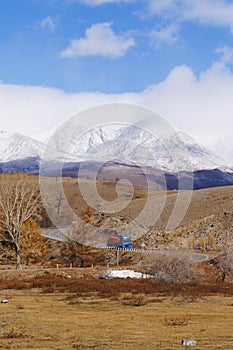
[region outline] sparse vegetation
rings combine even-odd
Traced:
[[[153,276],[156,281],[164,283],[174,283],[181,282],[183,283],[198,280],[202,272],[200,267],[191,260],[190,254],[186,253],[179,253],[165,252],[152,255],[145,258],[144,263],[145,272]]]
[[[211,232],[209,232],[208,237],[208,245],[209,249],[214,250],[216,246],[216,240],[214,234]]]
[[[198,245],[201,250],[205,250],[207,245],[207,241],[206,241],[205,237],[201,236],[198,242]]]
[[[88,205],[84,207],[81,211],[80,217],[84,222],[89,223],[93,223],[94,217],[93,219],[94,210]]]

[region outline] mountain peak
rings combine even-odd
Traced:
[[[15,133],[1,130],[0,133],[0,162],[5,162],[22,159],[30,157],[40,157],[43,152],[45,147],[44,144],[28,136],[23,135],[19,133]]]

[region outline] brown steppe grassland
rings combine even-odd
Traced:
[[[137,223],[133,232],[127,232],[134,237],[133,248],[140,248],[145,243],[145,253],[124,252],[120,253],[119,269],[127,269],[150,274],[152,278],[142,279],[109,279],[103,278],[106,268],[116,268],[116,252],[105,249],[91,248],[80,243],[85,237],[87,226],[92,228],[95,235],[103,228],[127,226],[143,209],[148,198],[148,190],[140,186],[134,186],[134,195],[128,206],[119,213],[109,214],[97,212],[86,204],[79,190],[79,183],[92,180],[66,177],[62,180],[64,192],[69,205],[82,221],[80,225],[76,223],[72,233],[66,233],[70,237],[65,243],[46,238],[41,234],[52,225],[41,201],[37,176],[19,174],[0,174],[0,232],[1,236],[0,255],[0,349],[54,349],[58,350],[85,349],[109,350],[114,349],[181,349],[190,347],[180,344],[183,338],[196,340],[195,349],[233,349],[233,254],[232,250],[233,234],[233,187],[223,187],[194,191],[186,214],[177,228],[167,231],[166,225],[176,202],[178,191],[155,191],[150,194],[151,206],[158,204],[162,197],[166,194],[166,202],[160,217],[154,224],[149,227],[145,235],[137,237]],[[117,198],[116,186],[118,178],[112,181],[102,179],[97,181],[97,188],[100,196],[106,200],[111,201]],[[54,210],[65,222],[66,216],[61,204],[63,199],[61,194],[54,193]],[[45,181],[50,189],[58,179],[48,177]],[[155,249],[157,254],[146,254],[146,249]],[[75,242],[76,233],[79,243]]]

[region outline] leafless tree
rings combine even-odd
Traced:
[[[0,239],[13,247],[16,254],[16,268],[21,270],[21,236],[23,224],[36,213],[41,203],[40,190],[39,192],[38,179],[34,175],[26,175],[19,173],[14,174],[1,174],[0,177]]]
[[[186,253],[179,253],[163,252],[165,253],[160,253],[152,255],[148,255],[143,262],[144,272],[154,276],[155,280],[159,282],[173,283],[174,282],[188,282],[196,280],[200,277],[201,271],[198,267],[197,264],[192,261],[190,255]]]
[[[56,194],[56,201],[57,215],[59,215],[62,203],[63,200],[64,202],[64,194],[60,192]]]
[[[63,251],[64,256],[69,260],[70,264],[74,265],[74,264],[78,259],[79,263],[79,267],[84,267],[85,258],[86,259],[90,258],[90,247],[83,244],[81,244],[75,240],[75,236],[70,232],[69,231],[65,234],[63,234],[66,239],[66,242]]]
[[[217,281],[221,279],[224,282],[227,276],[231,278],[233,278],[233,249],[232,247],[228,247],[225,251],[220,254],[219,259],[219,266],[221,271],[221,275],[218,277]]]

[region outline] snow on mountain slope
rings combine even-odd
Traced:
[[[192,170],[213,169],[217,168],[226,169],[226,167],[223,159],[210,150],[205,147],[201,145],[189,135],[183,132],[179,131],[180,132],[175,132],[169,140],[165,140],[165,143],[172,149],[176,159],[177,159],[178,167],[184,170]],[[183,157],[184,153],[186,155]]]
[[[62,141],[64,136],[62,133],[56,137],[56,141],[53,145],[53,148],[60,151],[64,150],[68,153],[66,154],[67,160],[78,161],[83,161],[88,154],[95,152],[95,150],[102,146],[107,145],[117,139],[118,136],[122,129],[122,128],[114,124],[110,126],[108,125],[89,130],[85,132],[80,136],[78,136],[73,132],[70,144],[68,147]],[[96,157],[92,160],[97,160]],[[64,148],[64,144],[67,147]]]
[[[137,164],[143,166],[151,166],[170,171],[181,171],[185,170],[190,171],[205,169],[225,168],[223,160],[211,151],[200,145],[192,138],[183,132],[175,132],[170,130],[166,133],[161,134],[158,138],[148,131],[149,128],[144,128],[133,125],[126,127],[117,129],[112,132],[111,128],[102,126],[89,131],[76,141],[73,139],[73,145],[69,151],[77,160],[84,160],[84,159],[96,161],[106,161],[110,160],[128,164]]]
[[[0,162],[6,162],[23,159],[30,157],[39,157],[43,154],[45,146],[43,143],[32,138],[18,133],[13,133],[2,131],[0,131]]]
[[[206,169],[224,168],[223,166],[224,162],[221,158],[212,152],[198,144],[195,140],[185,133],[172,130],[160,133],[158,138],[148,131],[151,128],[147,125],[135,125],[122,127],[116,124],[97,127],[86,132],[80,137],[80,130],[61,130],[53,139],[50,145],[50,152],[48,160],[60,161],[60,160],[80,162],[84,160],[91,161],[114,161],[127,164],[136,164],[140,166],[149,166],[162,169],[168,171],[192,171]],[[0,162],[2,163],[29,158],[40,158],[43,154],[45,147],[43,143],[18,133],[11,133],[0,131]]]

